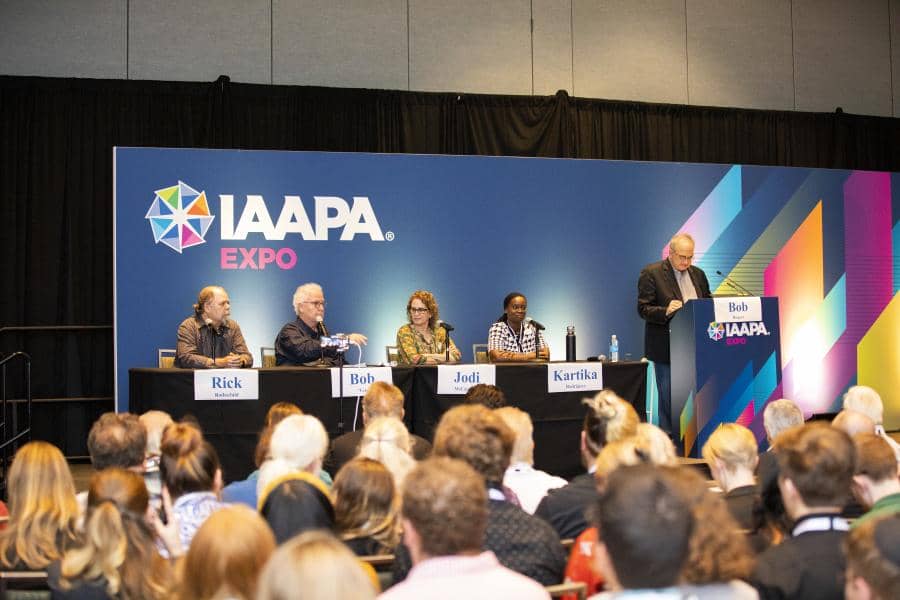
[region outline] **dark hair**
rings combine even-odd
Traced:
[[[805,504],[811,507],[837,505],[843,505],[848,499],[856,463],[856,449],[848,433],[824,423],[812,423],[789,429],[776,438],[777,455],[781,477],[791,481]]]
[[[503,307],[504,311],[497,320],[497,322],[506,322],[507,320],[506,310],[509,306],[512,301],[515,297],[521,297],[527,301],[527,299],[524,294],[514,291],[506,295],[503,301]]]
[[[693,525],[691,508],[679,492],[677,483],[666,475],[666,469],[647,465],[621,467],[610,474],[606,488],[596,504],[596,515],[599,539],[604,543],[619,582],[625,589],[646,588],[664,588],[677,584],[688,554]]]
[[[202,433],[191,425],[179,423],[166,428],[161,444],[161,452],[160,469],[161,477],[173,500],[186,493],[213,490],[216,471],[221,468],[216,451],[210,443],[203,439]]]
[[[147,443],[147,432],[146,428],[136,415],[129,413],[117,413],[109,412],[104,414],[92,425],[88,438],[88,448],[94,470],[102,470],[109,467],[128,468],[143,465]]]
[[[390,471],[380,462],[369,458],[357,457],[344,465],[335,476],[332,490],[335,498],[334,506],[336,525],[342,540],[348,540],[369,537],[379,542],[384,554],[392,553],[398,542],[400,532],[398,514],[399,503],[397,500],[394,479]]]
[[[503,391],[495,385],[487,384],[476,384],[468,389],[463,400],[463,404],[480,404],[490,409],[494,409],[507,406],[507,402]]]
[[[310,530],[323,529],[334,532],[335,526],[335,513],[331,501],[318,487],[303,479],[301,473],[296,477],[286,479],[277,484],[265,495],[259,512],[270,526],[279,545],[299,534]]]
[[[872,597],[877,599],[900,598],[900,552],[897,542],[900,537],[900,517],[892,515],[866,521],[851,530],[844,540],[844,548],[847,559],[847,571],[848,578],[860,577],[869,585],[873,593]]]

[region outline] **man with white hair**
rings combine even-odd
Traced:
[[[313,366],[333,364],[339,353],[333,348],[322,348],[320,337],[328,335],[324,323],[324,317],[326,304],[322,287],[316,283],[306,283],[296,289],[292,302],[297,318],[283,326],[275,341],[276,366]],[[366,336],[356,333],[352,333],[347,336],[353,344],[365,345],[367,341]]]
[[[767,441],[771,445],[776,437],[785,430],[804,424],[804,418],[801,410],[795,403],[787,399],[781,398],[770,403],[765,407],[763,415],[763,422],[766,433]]]
[[[849,388],[843,398],[843,408],[857,411],[866,415],[874,421],[876,434],[882,437],[891,447],[898,461],[900,461],[900,444],[886,434],[883,425],[883,402],[877,391],[868,386],[857,385]]]

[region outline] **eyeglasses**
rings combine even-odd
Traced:
[[[688,256],[679,254],[677,253],[673,253],[673,255],[676,259],[684,261],[691,262],[693,258],[693,255]]]
[[[413,313],[421,313],[430,312],[428,308],[422,307],[412,307],[408,310]]]
[[[317,308],[325,308],[327,302],[323,301],[304,301],[300,303],[303,304],[308,304],[312,305]]]

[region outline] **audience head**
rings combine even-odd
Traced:
[[[265,424],[256,447],[254,459],[256,466],[259,467],[269,458],[269,450],[271,439],[275,426],[289,416],[303,414],[302,410],[295,404],[287,402],[279,402],[272,405],[267,412]]]
[[[376,595],[375,586],[354,554],[341,542],[332,535],[325,532],[307,532],[292,539],[278,548],[268,561],[260,577],[257,600],[295,600],[302,593],[303,600],[373,600]]]
[[[495,412],[513,432],[515,436],[515,440],[511,458],[511,463],[525,463],[531,466],[534,462],[533,455],[534,448],[533,433],[533,424],[529,415],[525,412],[515,407],[506,406],[495,410]]]
[[[449,556],[481,552],[488,518],[487,494],[482,477],[466,462],[444,457],[433,457],[419,463],[408,476],[408,484],[403,490],[402,513],[404,528],[404,538],[415,563],[430,557]]]
[[[853,439],[857,454],[856,470],[853,479],[853,488],[854,494],[862,505],[868,508],[885,495],[900,493],[900,481],[898,481],[898,464],[893,449],[887,441],[877,434],[867,433],[856,434]]]
[[[214,512],[200,527],[193,538],[188,552],[179,566],[180,598],[184,600],[211,600],[221,598],[237,600],[252,600],[256,598],[257,581],[262,570],[275,548],[275,539],[267,524],[258,513],[243,505],[233,505]]]
[[[275,425],[269,444],[268,458],[261,466],[257,483],[258,495],[272,481],[284,475],[298,471],[303,471],[318,475],[328,446],[328,437],[324,427],[318,419],[310,415],[290,415]]]
[[[870,387],[862,385],[857,385],[849,388],[843,397],[843,404],[842,408],[856,411],[864,414],[870,418],[877,426],[883,424],[883,403],[881,398],[877,391]]]
[[[103,414],[92,426],[88,436],[88,449],[94,469],[99,470],[114,466],[123,468],[142,469],[147,445],[147,430],[138,417],[129,413],[117,413],[109,412]]]
[[[399,522],[398,511],[399,503],[393,477],[384,465],[376,460],[360,457],[347,462],[336,475],[332,489],[335,499],[334,507],[336,527],[342,540],[347,540],[366,537],[371,537],[377,541],[386,549],[392,551],[399,540]]]
[[[634,408],[627,402],[610,390],[602,390],[593,397],[584,399],[583,403],[587,408],[583,424],[582,439],[582,454],[586,464],[592,463],[603,446],[610,442],[622,439],[636,434],[640,420]]]
[[[643,422],[638,424],[636,436],[638,447],[646,452],[651,464],[660,465],[670,465],[675,463],[677,459],[677,453],[674,444],[671,439],[662,429],[655,425]]]
[[[723,423],[712,433],[702,448],[702,456],[707,462],[714,478],[723,488],[727,492],[750,479],[751,481],[758,461],[758,449],[755,437],[749,429],[737,423]]]
[[[486,407],[490,409],[495,409],[503,407],[507,405],[506,397],[503,391],[495,385],[487,384],[477,384],[469,388],[463,399],[463,404],[478,404]]]
[[[661,466],[675,464],[676,456],[673,444],[666,434],[660,429],[652,425],[642,424],[649,426],[637,435],[632,436],[606,444],[601,450],[595,462],[596,467],[595,477],[598,488],[601,492],[605,487],[609,475],[620,467],[647,464]]]
[[[335,527],[335,514],[329,491],[323,482],[316,476],[304,471],[296,471],[277,478],[266,485],[259,494],[258,503],[259,511],[271,528],[279,545],[299,533],[312,530],[321,529],[333,531]]]
[[[170,565],[156,551],[151,530],[147,521],[149,506],[149,495],[142,476],[135,472],[117,467],[111,467],[94,473],[91,477],[82,544],[66,552],[60,568],[61,585],[65,590],[77,581],[104,580],[109,597],[132,598],[167,598],[171,585]]]
[[[863,523],[851,530],[845,540],[845,550],[847,561],[845,583],[845,599],[850,600],[888,600],[892,598],[900,598],[900,543],[900,517],[894,515]]]
[[[222,485],[222,477],[218,456],[212,445],[203,439],[202,433],[191,425],[179,423],[167,427],[163,435],[161,446],[160,472],[163,483],[173,501],[177,498],[187,493],[206,491],[218,492]]]
[[[43,570],[52,562],[60,558],[65,547],[75,539],[78,510],[72,477],[64,457],[56,447],[42,441],[32,441],[24,445],[17,451],[7,474],[8,505],[10,516],[6,527],[0,534],[0,564],[9,567],[24,566],[33,570]]]
[[[499,484],[502,480],[509,464],[515,438],[514,434],[494,412],[479,404],[468,404],[454,407],[445,413],[440,420],[435,434],[433,451],[435,455],[459,459],[467,463],[477,471],[486,481]]]
[[[767,463],[767,469],[759,468],[757,486],[759,490],[759,497],[755,499],[752,510],[753,526],[753,531],[761,534],[763,540],[771,541],[772,545],[776,545],[787,535],[791,527],[791,520],[786,511],[779,486],[779,471],[777,459]]]
[[[392,474],[396,483],[399,487],[415,462],[410,454],[411,444],[409,433],[401,420],[391,417],[379,417],[367,423],[360,443],[358,455],[381,462]]]
[[[869,417],[863,413],[848,409],[844,409],[837,414],[831,423],[833,427],[840,429],[852,437],[860,433],[875,433],[875,427],[876,423]]]
[[[799,407],[793,402],[787,399],[778,399],[768,404],[764,409],[763,418],[764,427],[769,443],[773,443],[776,437],[781,433],[793,427],[804,424],[803,414]]]
[[[785,431],[775,441],[778,450],[779,486],[786,510],[791,517],[796,519],[814,509],[840,510],[848,498],[856,461],[856,452],[851,438],[841,430],[821,423],[813,423]]]
[[[666,471],[649,465],[619,467],[609,475],[608,483],[597,504],[596,515],[599,541],[596,555],[597,565],[605,580],[613,589],[662,588],[676,585],[688,554],[693,524],[691,508],[680,492],[680,487]]]
[[[144,425],[147,437],[146,452],[146,456],[159,456],[161,452],[161,442],[163,433],[166,428],[174,422],[170,415],[165,412],[157,410],[151,410],[142,414],[139,418],[140,422]]]
[[[397,387],[386,382],[376,381],[369,388],[363,399],[363,419],[365,423],[372,419],[380,417],[393,417],[402,420],[404,415],[404,399],[403,392]]]

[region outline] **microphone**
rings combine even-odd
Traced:
[[[438,320],[437,325],[442,328],[449,333],[455,329],[452,325],[444,321],[440,320]]]
[[[213,320],[207,317],[204,320],[205,325],[217,336],[221,335],[221,329],[219,328],[214,327],[214,325]]]
[[[530,317],[526,320],[537,330],[542,331],[546,329],[542,324]]]
[[[722,276],[724,281],[730,285],[733,289],[737,290],[746,296],[754,296],[751,292],[741,285],[729,277],[724,275],[720,270],[716,270],[716,274]]]
[[[329,337],[328,330],[323,321],[322,317],[317,317],[317,329],[320,336],[325,337]]]

